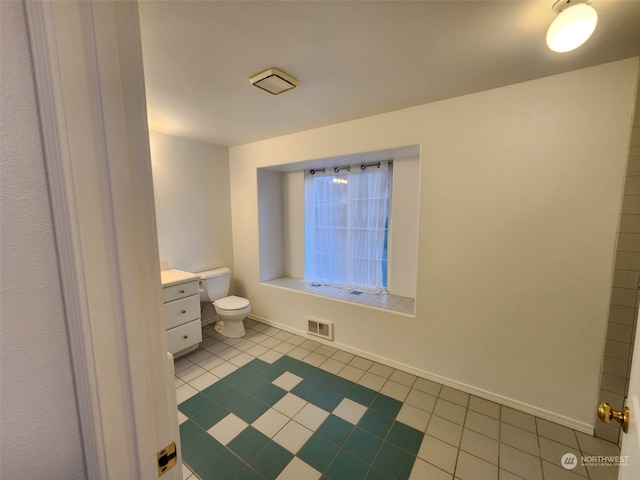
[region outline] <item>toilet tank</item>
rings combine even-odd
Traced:
[[[228,295],[230,284],[230,269],[226,267],[222,267],[198,273],[201,278],[200,281],[200,296],[202,302],[212,302]]]

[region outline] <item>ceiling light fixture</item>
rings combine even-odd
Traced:
[[[551,7],[557,15],[548,30],[546,40],[548,47],[555,52],[567,52],[575,49],[587,41],[594,31],[597,23],[597,12],[590,5],[589,0],[559,0]]]
[[[298,85],[298,81],[284,72],[276,68],[271,68],[269,69],[257,74],[250,78],[251,84],[268,92],[274,95],[277,95],[283,92],[294,88]]]

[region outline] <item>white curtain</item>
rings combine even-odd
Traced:
[[[390,163],[382,162],[363,169],[359,166],[343,167],[336,173],[329,169],[325,172],[305,172],[305,276],[308,281],[367,291],[383,292],[386,286],[386,246],[391,182]]]

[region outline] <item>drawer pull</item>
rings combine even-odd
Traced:
[[[185,290],[183,289],[179,291],[180,294],[184,294],[185,292]]]
[[[187,311],[183,309],[181,312],[183,314],[187,313],[185,312]]]
[[[188,339],[188,335],[184,335],[183,337],[184,339]]]

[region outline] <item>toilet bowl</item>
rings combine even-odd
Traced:
[[[238,338],[244,336],[246,332],[243,321],[251,311],[251,306],[249,300],[245,298],[233,295],[227,297],[230,284],[230,270],[226,267],[219,268],[198,273],[201,277],[200,282],[200,295],[201,303],[209,302],[213,304],[216,313],[219,319],[214,329],[222,335],[231,338]]]

